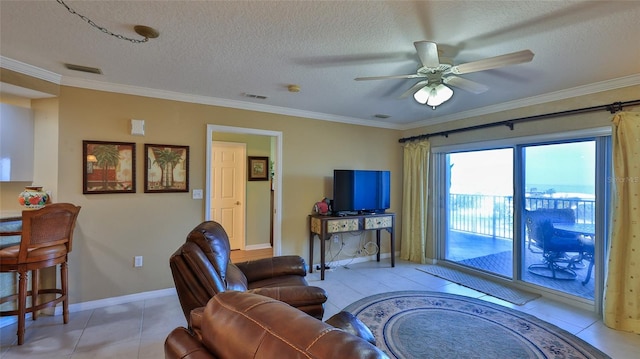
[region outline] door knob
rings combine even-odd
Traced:
[[[237,200],[236,205],[240,205],[240,201],[238,201]]]

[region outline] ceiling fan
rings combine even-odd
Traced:
[[[354,79],[358,81],[369,80],[424,78],[399,96],[403,98],[413,93],[414,99],[421,104],[426,104],[434,109],[451,98],[454,91],[446,85],[456,87],[477,94],[487,91],[488,87],[482,84],[456,76],[463,74],[487,70],[505,66],[529,62],[533,59],[534,55],[529,49],[454,66],[451,62],[439,57],[437,43],[430,41],[415,41],[414,45],[422,65],[415,74],[368,77],[359,77]]]

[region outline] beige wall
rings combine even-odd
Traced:
[[[476,142],[522,137],[611,126],[612,114],[606,110],[582,114],[572,115],[516,124],[513,131],[504,126],[451,134],[447,137],[437,136],[428,138],[432,147],[466,144]],[[538,115],[565,111],[620,102],[636,100],[640,98],[640,86],[634,86],[558,101],[487,115],[469,118],[458,121],[419,128],[404,132],[402,136],[407,137],[433,133],[482,124],[497,122]],[[436,204],[434,196],[431,196],[429,205],[427,258],[436,258],[436,240],[434,236],[433,215]],[[430,183],[430,194],[437,184]],[[634,110],[632,107],[624,110]]]
[[[59,139],[58,122],[58,98],[50,98],[48,99],[42,99],[32,100],[32,108],[34,112],[34,153],[38,153],[34,158],[34,184],[41,185],[45,190],[58,188],[58,143]],[[52,201],[56,202],[57,193],[51,191]]]
[[[74,203],[82,207],[74,240],[74,250],[70,257],[71,302],[75,303],[171,287],[173,283],[168,266],[168,258],[184,240],[187,233],[204,219],[204,201],[191,199],[191,193],[142,193],[143,159],[141,153],[144,143],[190,145],[190,188],[205,188],[206,124],[254,128],[283,132],[283,163],[282,254],[308,255],[308,232],[307,217],[314,203],[323,197],[331,195],[331,176],[334,168],[390,169],[393,174],[392,211],[400,208],[401,149],[398,143],[399,131],[372,128],[219,107],[74,88],[62,86],[59,97],[58,201]],[[133,142],[137,143],[137,194],[82,194],[82,140]],[[145,137],[129,135],[130,118],[145,119]],[[144,255],[144,268],[133,268],[134,255]]]

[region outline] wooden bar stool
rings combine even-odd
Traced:
[[[0,272],[18,272],[18,293],[1,298],[0,303],[8,302],[17,300],[17,309],[0,312],[0,316],[18,316],[18,345],[22,345],[24,341],[25,323],[26,313],[32,313],[33,320],[37,320],[37,312],[48,307],[52,307],[61,302],[63,306],[63,322],[68,324],[67,260],[67,256],[71,249],[73,233],[77,217],[81,207],[66,203],[49,204],[41,209],[23,211],[21,240],[19,244],[0,249]],[[60,265],[60,288],[54,285],[54,288],[38,289],[38,269],[50,267]],[[44,294],[55,294],[55,298],[40,304],[38,297]],[[32,291],[27,291],[27,274],[31,270]],[[27,299],[30,295],[32,305],[27,308]]]

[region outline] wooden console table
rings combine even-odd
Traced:
[[[320,264],[321,280],[324,280],[325,264],[325,242],[330,239],[332,235],[342,233],[370,230],[376,230],[376,243],[378,247],[377,257],[377,261],[380,262],[380,252],[381,230],[385,230],[390,233],[391,266],[395,268],[395,252],[394,231],[395,213],[382,213],[380,214],[354,215],[344,216],[310,215],[309,220],[310,235],[309,239],[310,243],[309,272],[313,272],[314,239],[316,234],[320,240]]]

